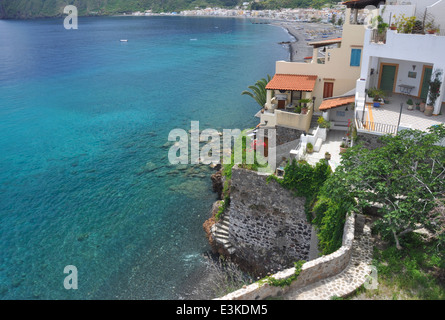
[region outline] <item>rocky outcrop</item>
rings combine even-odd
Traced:
[[[220,170],[219,170],[215,173],[211,175],[212,187],[213,191],[218,194],[218,198],[220,201],[223,197],[222,195],[224,182],[223,181],[224,179],[221,168]]]
[[[282,270],[299,260],[308,260],[312,230],[311,225],[307,222],[304,208],[305,198],[296,196],[290,191],[283,188],[274,180],[267,182],[266,177],[256,172],[239,168],[235,165],[232,170],[231,191],[229,212],[230,217],[229,239],[235,250],[236,262],[242,262],[241,267],[255,274],[264,274],[273,270]]]

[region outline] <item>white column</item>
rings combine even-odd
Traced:
[[[440,91],[440,94],[436,101],[433,112],[433,115],[437,115],[439,114],[441,110],[442,102],[444,101],[445,93],[445,77],[443,74],[442,77],[442,83]],[[444,70],[443,68],[442,70]]]
[[[311,63],[318,63],[318,47],[317,49],[314,45],[313,51],[313,55],[312,58]]]

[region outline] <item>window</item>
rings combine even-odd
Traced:
[[[345,117],[346,114],[345,111],[336,111],[336,116],[339,117]]]
[[[359,67],[360,66],[361,54],[361,49],[352,49],[351,51],[351,55],[350,66],[355,66]]]

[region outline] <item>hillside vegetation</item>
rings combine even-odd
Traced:
[[[223,7],[227,8],[234,7],[244,2],[243,0],[0,0],[0,18],[5,19],[24,19],[42,17],[54,17],[63,15],[63,8],[67,5],[75,5],[78,9],[79,15],[83,16],[88,15],[109,15],[139,11],[150,10],[154,12],[168,12],[199,8],[212,7]],[[253,3],[251,9],[266,9],[295,8],[299,7],[306,8],[312,6],[318,8],[324,4],[335,2],[331,0],[267,0],[261,3]]]

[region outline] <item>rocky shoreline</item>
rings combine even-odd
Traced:
[[[306,24],[290,22],[276,21],[270,24],[284,28],[294,40],[281,42],[278,44],[289,45],[290,61],[295,62],[304,62],[304,58],[312,55],[312,47],[307,45],[307,42],[303,40],[304,33],[308,31],[314,34],[320,33],[328,28],[326,25],[312,24]],[[203,228],[210,245],[212,253],[207,253],[214,257],[223,256],[234,262],[238,264],[236,257],[230,257],[232,256],[223,246],[216,242],[212,235],[211,229],[217,223],[216,215],[223,198],[224,178],[221,167],[220,166],[216,168],[216,172],[211,175],[212,187],[213,191],[218,195],[218,200],[214,202],[210,213],[210,217],[203,223]],[[207,275],[206,279],[202,279],[202,283],[206,283],[207,285],[226,272],[222,268],[218,268],[217,273],[213,272]],[[209,261],[210,269],[212,269],[216,262]],[[246,269],[241,265],[239,265],[240,269]],[[242,272],[238,268],[236,272]]]

